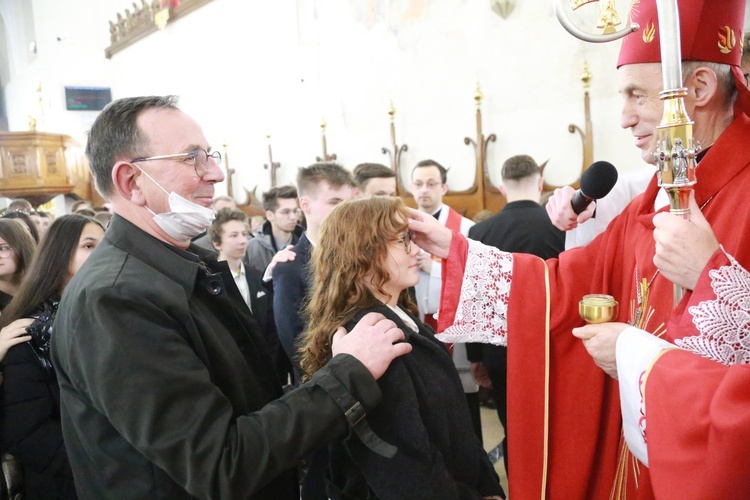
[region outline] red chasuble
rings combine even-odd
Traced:
[[[679,311],[688,310],[686,314],[675,314],[667,328],[678,330],[685,335],[677,344],[686,350],[668,350],[654,362],[642,385],[645,395],[646,437],[653,488],[657,497],[708,498],[745,498],[750,496],[750,404],[750,347],[748,343],[750,324],[746,315],[748,295],[748,270],[741,269],[719,249],[702,273],[695,291],[688,301],[681,302]]]
[[[750,494],[750,381],[750,364],[726,366],[683,350],[667,350],[656,362],[646,377],[646,435],[653,488],[656,498],[747,498]]]
[[[610,498],[653,498],[648,470],[621,446],[621,418],[617,383],[596,366],[579,340],[571,335],[572,328],[582,325],[577,306],[584,294],[602,293],[614,296],[621,306],[616,321],[633,323],[650,332],[664,332],[667,323],[680,325],[685,307],[693,294],[687,292],[673,316],[673,284],[655,272],[652,217],[658,188],[654,178],[644,194],[636,198],[608,228],[586,247],[571,250],[545,262],[531,255],[514,254],[507,317],[508,345],[508,405],[509,485],[511,498]],[[697,167],[696,200],[725,250],[750,270],[750,206],[746,194],[750,181],[750,120],[743,114],[721,135]],[[489,310],[500,300],[496,288],[468,293],[463,278],[469,248],[467,240],[455,233],[449,258],[444,261],[440,330],[455,328],[456,310]],[[650,400],[646,406],[648,433],[656,433],[651,423],[655,409]],[[663,337],[670,341],[686,335],[679,329],[670,329]],[[696,295],[704,294],[705,281],[694,290]],[[657,472],[659,459],[651,465]],[[640,303],[640,320],[635,322]]]

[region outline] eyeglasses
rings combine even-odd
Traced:
[[[403,233],[403,234],[397,241],[403,244],[405,249],[406,253],[410,253],[412,246],[413,233],[409,229]]]
[[[299,215],[300,211],[299,207],[294,209],[290,208],[286,208],[288,209],[282,209],[275,212],[279,215],[286,216],[294,215],[295,216]]]
[[[7,245],[0,245],[0,258],[6,258],[10,257],[13,253],[13,248]]]
[[[197,176],[201,178],[206,174],[208,167],[208,162],[209,158],[213,159],[217,165],[221,164],[222,157],[220,151],[214,151],[210,153],[203,149],[199,149],[186,153],[155,156],[150,157],[133,159],[131,163],[141,162],[155,160],[168,159],[185,158],[187,162],[192,164]]]
[[[429,189],[433,189],[441,185],[442,185],[442,183],[430,180],[426,183],[425,183],[421,181],[416,181],[412,183],[412,186],[416,189],[420,189],[425,186]]]

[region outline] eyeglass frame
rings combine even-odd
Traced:
[[[286,208],[284,209],[277,209],[274,213],[274,214],[278,214],[284,216],[294,215],[295,217],[299,216],[301,212],[301,208]]]
[[[206,174],[208,170],[208,166],[209,158],[214,160],[219,165],[221,164],[222,156],[218,150],[210,152],[202,148],[198,148],[198,149],[185,153],[166,155],[161,155],[149,157],[132,159],[130,163],[134,163],[147,161],[167,159],[173,159],[183,157],[193,157],[193,167],[196,174],[199,178],[203,178]],[[203,151],[206,155],[206,161],[204,169],[202,173],[199,173],[198,166],[197,155],[199,151]]]
[[[443,185],[443,183],[441,182],[434,181],[431,179],[426,182],[418,181],[414,181],[412,182],[412,186],[416,189],[421,189],[422,187],[426,187],[431,190]]]
[[[14,248],[7,244],[4,245],[0,245],[0,258],[6,258],[11,257],[14,253]]]
[[[411,252],[413,240],[414,235],[412,231],[407,229],[401,236],[397,241],[403,245],[406,252],[408,254]]]

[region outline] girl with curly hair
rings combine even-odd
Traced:
[[[331,359],[331,339],[338,326],[344,325],[348,331],[367,313],[376,312],[395,322],[412,346],[411,352],[394,360],[378,383],[383,397],[380,403],[348,438],[329,449],[329,497],[334,498],[393,499],[412,498],[448,499],[469,498],[502,498],[503,494],[494,470],[474,431],[460,380],[446,346],[434,338],[434,332],[417,318],[417,309],[407,290],[418,282],[417,247],[412,241],[407,222],[409,214],[401,198],[377,197],[346,202],[337,206],[325,220],[312,256],[312,294],[306,306],[307,328],[300,340],[300,360],[305,376],[309,377]]]

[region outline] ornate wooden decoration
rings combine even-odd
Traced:
[[[248,216],[259,215],[263,215],[262,205],[255,195],[257,189],[257,185],[251,193],[244,186],[240,186],[245,195],[244,202],[242,203],[237,202],[237,207],[247,214]],[[228,143],[223,143],[224,155],[224,161],[226,172],[227,191],[228,195],[236,200],[234,197],[233,177],[235,173],[235,169],[231,168],[228,147],[229,149]]]
[[[488,209],[494,212],[499,211],[506,203],[505,199],[496,187],[491,184],[487,163],[487,148],[489,143],[497,141],[494,133],[485,138],[482,129],[482,123],[481,104],[483,96],[478,83],[473,97],[476,105],[476,140],[466,137],[464,139],[464,144],[474,146],[475,156],[475,176],[473,184],[470,188],[460,191],[448,191],[442,201],[465,216],[470,218],[483,209]],[[409,206],[416,206],[413,195],[409,193],[401,186],[399,177],[399,194]],[[395,138],[392,126],[392,138],[395,150]],[[384,154],[387,149],[383,148]]]
[[[91,186],[88,164],[83,147],[67,135],[31,131],[27,132],[0,132],[0,194],[10,198],[22,197],[28,199],[35,206],[45,203],[59,194],[73,194],[101,205],[102,199]]]
[[[568,132],[573,133],[578,132],[582,140],[583,156],[581,171],[577,179],[570,185],[575,189],[580,188],[580,176],[593,164],[593,127],[591,117],[589,89],[592,76],[588,69],[587,63],[584,63],[583,72],[580,77],[581,81],[583,82],[584,92],[585,131],[573,123],[568,126]],[[552,191],[560,186],[554,186],[544,183],[544,191]],[[542,171],[546,165],[546,161],[541,167]]]
[[[497,188],[492,184],[487,163],[487,148],[490,142],[496,142],[496,134],[490,134],[486,139],[483,133],[481,105],[483,98],[479,83],[477,82],[474,98],[476,105],[476,141],[466,136],[464,140],[465,145],[473,144],[475,155],[475,179],[481,179],[481,182],[474,181],[476,188],[482,201],[482,208],[496,212],[500,210],[506,203],[505,199]]]
[[[323,155],[321,156],[316,156],[316,162],[331,162],[337,160],[337,155],[335,154],[329,155],[327,152],[327,144],[326,133],[327,123],[323,118],[320,126],[321,128],[322,151]]]
[[[402,153],[408,151],[408,145],[404,144],[399,146],[396,141],[396,136],[394,119],[396,110],[391,101],[388,113],[390,120],[390,126],[391,148],[383,147],[381,149],[382,154],[386,154],[389,156],[391,167],[396,173],[397,185],[396,187],[398,196],[403,196],[409,193],[403,185],[400,170],[401,157]]]
[[[105,49],[105,56],[109,58],[144,37],[161,29],[198,8],[213,0],[152,0],[148,2],[144,0],[140,0],[140,7],[136,2],[132,3],[132,11],[126,8],[124,13],[117,13],[117,21],[109,21],[110,40],[111,45]]]
[[[276,170],[280,167],[280,162],[273,162],[273,156],[271,142],[271,136],[267,134],[268,147],[269,163],[263,165],[265,169],[269,169],[271,178],[271,186],[272,188],[277,186]]]

